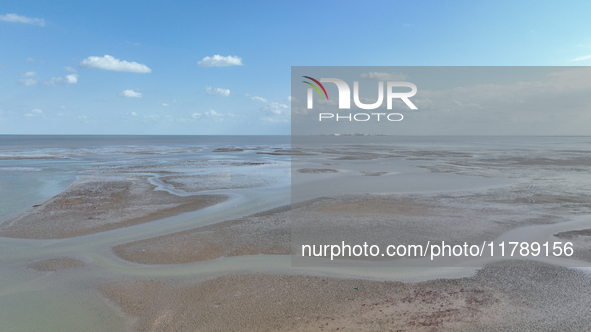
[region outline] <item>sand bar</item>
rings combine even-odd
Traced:
[[[154,191],[155,186],[149,183],[146,176],[131,176],[120,179],[96,179],[78,182],[65,191],[42,204],[34,207],[32,211],[4,223],[0,227],[0,236],[33,239],[52,239],[72,237],[100,232],[125,227],[157,220],[187,212],[198,210],[225,200],[227,196],[219,195],[199,195],[179,197],[164,191]]]

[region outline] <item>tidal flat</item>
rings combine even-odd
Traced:
[[[280,330],[309,331],[348,330],[459,331],[552,330],[579,331],[591,325],[588,246],[591,222],[591,179],[585,176],[590,170],[591,140],[587,138],[450,138],[326,137],[319,141],[290,141],[289,137],[146,137],[110,138],[107,142],[48,140],[0,148],[0,223],[0,318],[6,331],[50,329],[108,331],[223,331]],[[571,240],[576,244],[574,257],[487,259],[474,264],[442,260],[432,266],[422,260],[390,259],[302,259],[299,250],[302,243],[329,243],[333,241],[389,243],[436,241],[489,241],[513,237],[526,241]]]

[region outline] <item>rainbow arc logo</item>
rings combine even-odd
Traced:
[[[317,80],[311,77],[307,76],[303,76],[303,77],[311,80],[315,83],[322,89],[327,100],[328,100],[327,92],[326,91],[323,85]],[[323,98],[322,94],[320,91],[317,86],[307,81],[301,81],[311,86],[317,91],[321,98],[322,100]]]

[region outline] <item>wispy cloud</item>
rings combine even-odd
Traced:
[[[73,84],[77,83],[78,79],[78,75],[76,74],[69,74],[71,75],[67,75],[64,77],[54,77],[49,80],[46,81],[42,84],[49,86],[60,86],[66,84]]]
[[[32,77],[37,75],[38,74],[34,71],[31,71],[27,72],[21,75],[23,77]]]
[[[159,103],[159,105],[164,107],[168,107],[170,106],[166,103]]]
[[[392,81],[403,80],[407,78],[406,75],[397,73],[374,72],[373,72],[368,72],[370,73],[365,73],[361,74],[361,78],[364,79],[371,80],[386,81],[390,80]]]
[[[582,61],[591,59],[591,55],[585,55],[587,56],[582,56],[569,60],[572,61]]]
[[[226,97],[230,95],[230,91],[229,89],[217,88],[214,89],[210,87],[206,87],[206,93],[210,95],[215,95],[224,96]]]
[[[25,114],[26,117],[40,117],[45,118],[45,115],[41,109],[34,109],[30,112]]]
[[[250,98],[251,100],[256,101],[267,102],[267,99],[261,97],[255,96],[254,96]]]
[[[133,98],[141,98],[144,96],[139,92],[137,92],[133,90],[130,89],[126,90],[125,90],[118,94],[122,97]]]
[[[203,113],[195,112],[191,115],[191,119],[196,120],[200,119],[205,120],[210,120],[219,121],[223,120],[224,116],[226,116],[222,113],[214,111],[216,110],[211,110]]]
[[[35,18],[31,18],[24,16],[18,15],[13,13],[11,14],[0,15],[0,19],[1,21],[12,22],[31,24],[41,26],[45,26],[45,20],[43,19]]]
[[[18,83],[24,86],[31,86],[37,84],[37,80],[33,79],[21,79]]]
[[[104,55],[103,57],[91,56],[83,60],[79,65],[86,68],[94,68],[106,70],[119,71],[123,72],[144,73],[151,73],[152,71],[150,68],[143,64],[135,62],[130,62],[123,60],[116,59],[112,56],[108,55]]]
[[[235,56],[225,56],[215,55],[211,57],[207,56],[198,62],[197,65],[203,67],[216,67],[235,66],[239,66],[243,65],[241,57]]]
[[[280,103],[274,102],[270,102],[265,105],[261,110],[267,114],[270,115],[277,115],[288,114],[289,112],[289,106]]]
[[[210,111],[203,113],[207,116],[214,117],[222,117],[225,116],[221,113],[217,112],[214,110],[210,110]]]

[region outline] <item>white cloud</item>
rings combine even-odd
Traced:
[[[66,81],[66,83],[72,84],[77,83],[78,79],[78,75],[76,74],[69,74],[71,75],[66,75],[65,79]]]
[[[197,119],[201,117],[201,113],[198,113],[196,112],[191,115],[191,116],[193,119]]]
[[[293,97],[292,96],[288,96],[286,99],[286,101],[291,102]]]
[[[65,69],[64,70],[74,73],[77,73],[77,70],[71,67],[67,66],[63,68]]]
[[[408,77],[405,76],[407,75],[394,73],[372,72],[368,72],[370,73],[365,73],[361,74],[361,78],[364,79],[383,81],[393,81],[404,80]]]
[[[289,108],[287,105],[278,103],[276,102],[271,102],[264,106],[261,110],[265,112],[267,114],[277,115],[286,114],[288,113]]]
[[[128,114],[131,116],[135,117],[139,116],[136,114],[138,113],[132,112]]]
[[[289,106],[281,103],[273,102],[267,102],[263,107],[259,109],[263,114],[263,116],[259,117],[259,120],[264,122],[281,123],[289,122],[291,111]]]
[[[33,79],[21,79],[19,82],[19,84],[26,86],[31,86],[36,84],[37,82],[37,80]]]
[[[210,95],[228,96],[229,96],[230,92],[230,90],[229,89],[217,88],[214,89],[210,87],[206,87],[206,93]]]
[[[585,55],[587,56],[582,56],[569,60],[572,61],[580,61],[587,60],[591,59],[591,55]]]
[[[214,117],[222,117],[225,116],[221,113],[219,113],[214,110],[210,110],[210,111],[203,113],[207,116]]]
[[[249,98],[254,101],[261,101],[266,103],[267,101],[266,99],[261,97],[256,96]]]
[[[143,96],[141,93],[137,92],[133,91],[135,90],[127,89],[129,90],[125,90],[118,94],[122,97],[135,98],[142,98]]]
[[[62,77],[54,77],[42,83],[45,85],[50,86],[57,86],[62,85],[65,83],[65,79]]]
[[[235,56],[225,56],[215,55],[212,57],[207,56],[197,63],[198,66],[205,67],[221,67],[238,65],[239,66],[243,65],[241,57]]]
[[[21,75],[23,77],[32,77],[37,75],[38,74],[34,71],[31,71],[27,72]]]
[[[159,105],[164,107],[168,107],[170,106],[166,103],[159,103]]]
[[[26,117],[45,117],[45,115],[41,109],[34,109],[30,112],[25,114]]]
[[[115,58],[109,55],[106,55],[102,57],[95,56],[91,56],[83,60],[79,65],[86,68],[96,68],[100,69],[117,71],[139,73],[150,73],[153,71],[145,65],[134,62],[123,61]]]
[[[13,13],[13,14],[0,15],[0,20],[10,22],[14,22],[30,24],[41,26],[45,26],[45,21],[44,19],[34,18],[30,18],[25,16],[21,16]]]
[[[49,80],[48,80],[43,83],[44,85],[53,86],[60,86],[66,83],[69,84],[73,84],[77,83],[78,79],[78,75],[76,74],[69,74],[71,75],[67,75],[64,77],[54,77]]]

